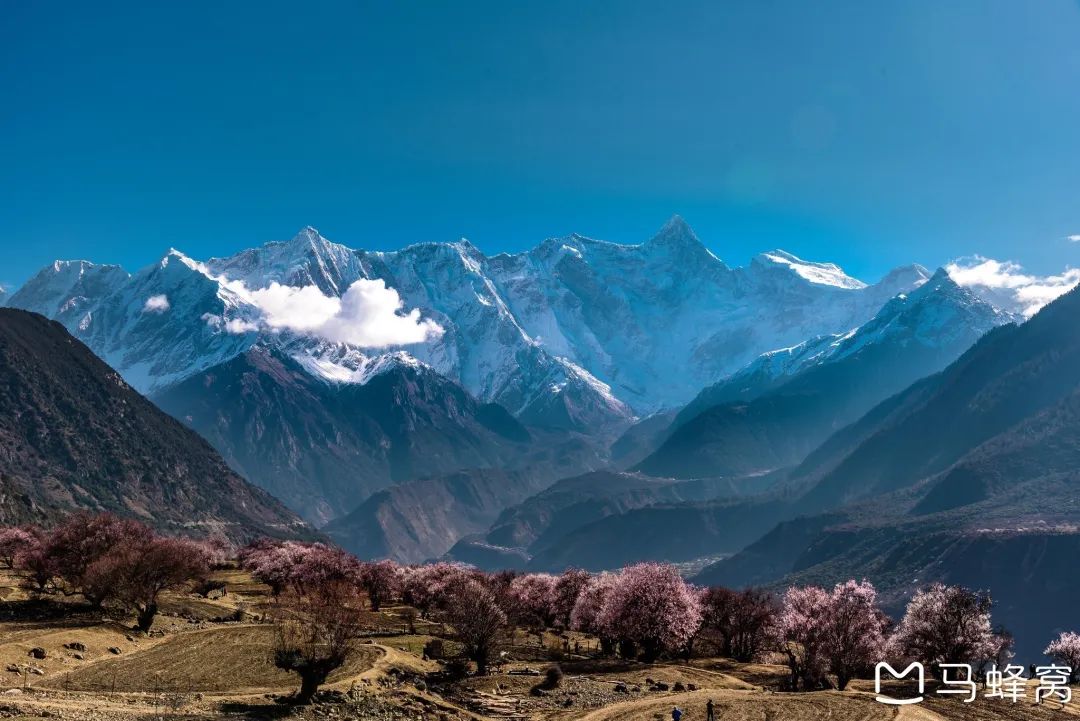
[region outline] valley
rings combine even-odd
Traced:
[[[645,244],[625,247],[574,236],[555,249],[549,241],[527,254],[487,258],[467,244],[423,244],[390,254],[349,250],[308,229],[292,240],[201,263],[172,250],[159,265],[129,276],[106,266],[55,264],[6,300],[50,312],[64,327],[23,311],[1,309],[13,418],[33,405],[47,427],[63,427],[53,408],[86,405],[87,378],[77,381],[85,398],[70,398],[72,367],[91,368],[92,383],[150,415],[198,452],[171,469],[215,468],[187,488],[145,461],[170,457],[151,448],[164,431],[133,427],[115,457],[136,465],[118,476],[113,455],[72,455],[23,423],[8,427],[19,447],[37,449],[34,462],[17,456],[3,477],[31,490],[8,497],[7,522],[45,522],[76,509],[139,514],[159,527],[202,536],[220,532],[242,542],[258,535],[329,540],[358,557],[416,564],[442,559],[496,572],[613,571],[645,560],[671,564],[701,586],[760,587],[779,593],[791,585],[831,586],[853,578],[872,578],[890,614],[919,589],[935,581],[993,592],[1000,620],[1017,634],[1017,653],[1036,658],[1046,637],[1070,624],[1068,608],[1080,595],[1064,563],[1076,538],[1075,478],[1078,292],[1066,293],[1026,320],[1011,307],[940,270],[899,269],[874,286],[854,280],[835,267],[767,253],[742,270],[725,267],[677,217]],[[275,327],[263,293],[315,293],[344,301],[374,277],[416,319],[428,318],[441,329],[434,339],[375,352],[296,328]],[[620,381],[610,356],[624,341],[595,334],[596,329],[631,322],[640,350],[626,367],[639,375],[659,373],[680,353],[711,358],[694,396],[667,385]],[[665,348],[655,313],[665,307],[713,328],[693,349]],[[751,341],[738,324],[761,324],[764,314],[794,322]],[[150,292],[171,299],[166,310],[134,310],[136,296]],[[288,506],[260,510],[244,477]],[[61,485],[28,484],[35,462]],[[738,344],[706,351],[724,333],[744,334]],[[657,285],[652,270],[660,267],[677,285]],[[101,676],[70,676],[91,691]],[[238,635],[229,645],[251,647],[254,639]],[[118,374],[89,352],[118,363]],[[39,337],[59,349],[41,354]],[[202,653],[177,647],[168,657]],[[453,292],[467,279],[471,296]],[[816,303],[831,310],[801,315]],[[142,479],[125,489],[120,478]]]

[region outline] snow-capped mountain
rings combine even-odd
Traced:
[[[61,322],[140,392],[149,394],[240,354],[255,342],[254,335],[224,333],[206,320],[211,317],[221,317],[230,309],[242,308],[243,302],[219,282],[209,277],[199,264],[172,249],[158,262],[130,275],[118,266],[100,266],[84,261],[57,262],[39,272],[9,299],[10,306],[38,312]]]
[[[932,277],[920,266],[914,266],[915,273],[924,277],[915,291],[896,295],[867,323],[850,331],[814,337],[792,346],[766,352],[718,383],[705,389],[683,409],[673,425],[677,425],[710,406],[737,399],[749,400],[783,383],[806,369],[839,361],[856,353],[864,347],[891,344],[902,348],[915,344],[930,348],[950,347],[967,342],[972,333],[980,334],[997,325],[1024,320],[1022,315],[999,309],[982,298],[971,289],[958,286],[942,268]]]
[[[757,256],[745,267],[730,267],[710,252],[678,216],[644,244],[622,245],[573,235],[545,241],[530,251],[487,257],[467,241],[416,244],[393,252],[353,250],[306,228],[292,239],[202,261],[171,249],[157,262],[134,273],[81,261],[59,261],[43,269],[7,301],[58,320],[139,389],[210,440],[233,466],[319,524],[348,512],[374,491],[412,478],[471,468],[526,468],[548,481],[603,464],[601,448],[638,415],[681,406],[730,373],[738,383],[757,373],[770,385],[867,354],[866,347],[903,348],[905,331],[923,347],[927,338],[940,338],[951,354],[986,329],[983,320],[921,310],[933,288],[945,294],[920,266],[902,266],[870,286],[832,264],[809,262],[777,249]],[[917,358],[875,389],[889,387],[928,367],[917,354],[895,353],[898,364]],[[405,328],[393,341],[366,342],[388,326]],[[862,396],[839,409],[845,412],[865,400]],[[961,329],[945,344],[947,329]]]
[[[675,217],[652,239],[640,245],[627,246],[576,236],[549,240],[527,253],[494,256],[488,264],[488,274],[523,331],[557,355],[568,358],[611,386],[613,394],[640,414],[684,404],[705,386],[730,373],[766,350],[793,344],[819,334],[845,331],[867,321],[890,296],[910,290],[926,278],[915,269],[899,269],[871,287],[847,276],[835,265],[808,263],[780,250],[760,255],[746,268],[731,268],[709,251],[681,218]]]
[[[142,391],[154,393],[247,351],[258,339],[285,347],[306,369],[330,382],[365,382],[385,352],[403,352],[463,386],[483,402],[498,402],[528,424],[587,429],[624,425],[632,416],[683,404],[704,387],[771,349],[793,345],[813,336],[846,331],[867,321],[888,298],[916,287],[926,277],[917,266],[897,270],[875,285],[865,285],[831,264],[806,262],[780,250],[761,254],[745,268],[730,268],[704,247],[685,222],[676,216],[653,238],[639,245],[623,245],[574,236],[545,241],[532,251],[486,257],[467,241],[418,244],[393,252],[355,250],[329,241],[308,227],[288,242],[273,242],[227,257],[198,262],[173,249],[155,264],[130,276],[119,268],[80,261],[58,262],[42,270],[10,299],[10,305],[37,311],[61,321]],[[335,299],[360,279],[381,280],[398,294],[405,307],[438,324],[444,333],[426,343],[373,351],[262,326],[249,291],[277,285],[316,290]]]
[[[816,338],[788,349],[767,353],[727,379],[704,390],[676,416],[661,446],[640,464],[640,470],[655,475],[685,477],[759,473],[799,462],[832,432],[854,420],[881,401],[918,380],[947,366],[991,328],[1019,319],[1015,315],[1000,311],[951,279],[945,270],[941,270],[912,292],[898,295],[886,303],[873,319],[848,333]]]

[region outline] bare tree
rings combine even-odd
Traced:
[[[453,627],[457,639],[462,645],[465,656],[477,665],[477,675],[485,675],[495,650],[496,644],[506,625],[507,618],[494,594],[483,584],[473,579],[462,579],[452,585],[449,595],[449,602],[443,618]]]
[[[362,601],[354,584],[337,579],[306,586],[303,592],[289,590],[279,597],[275,614],[277,638],[274,660],[276,667],[299,674],[301,685],[295,699],[298,704],[307,704],[333,671],[345,664],[355,648],[355,642],[361,632]]]

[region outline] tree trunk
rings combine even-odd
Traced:
[[[296,698],[296,702],[302,705],[306,705],[310,704],[312,700],[323,680],[320,674],[307,673],[301,675],[301,688]]]
[[[488,672],[488,666],[486,656],[474,658],[474,662],[476,663],[477,667],[477,672],[476,672],[478,676],[486,676]]]
[[[156,615],[158,608],[156,603],[151,603],[139,611],[137,617],[137,624],[139,631],[145,634],[149,633]]]
[[[788,662],[790,675],[790,690],[794,692],[798,690],[799,669],[794,655],[790,650],[786,650],[786,654],[788,658]]]

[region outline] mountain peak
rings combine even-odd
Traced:
[[[205,265],[191,258],[181,251],[175,248],[170,248],[162,258],[159,264],[162,269],[170,268],[173,264],[174,260],[189,270],[194,271],[203,275],[209,275]]]
[[[864,288],[866,284],[859,280],[848,276],[837,264],[806,261],[788,252],[778,249],[759,254],[753,258],[752,265],[762,268],[776,267],[786,269],[811,284],[824,285],[853,290]]]
[[[899,266],[889,271],[879,282],[879,284],[905,284],[910,285],[923,283],[931,277],[931,272],[925,267],[917,263]]]
[[[304,247],[313,246],[325,241],[317,229],[310,225],[304,227],[291,239],[290,244]]]
[[[664,224],[654,237],[648,241],[648,245],[683,246],[704,247],[688,223],[680,216],[675,214]]]
[[[927,280],[926,285],[938,286],[955,287],[959,288],[959,286],[944,267],[940,267]]]

